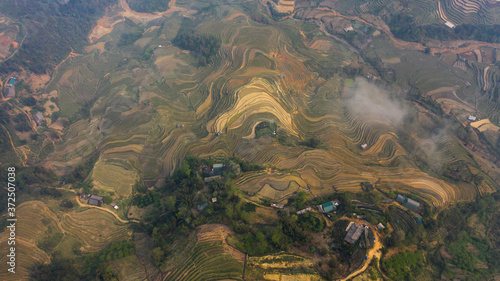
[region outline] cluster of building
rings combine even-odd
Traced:
[[[224,164],[213,164],[212,166],[204,165],[201,166],[202,171],[204,175],[208,175],[204,177],[204,182],[208,182],[221,178],[223,174],[224,166],[225,168]]]
[[[237,176],[237,175],[241,174],[241,168],[239,164],[232,161],[231,162],[230,160],[228,165],[220,163],[213,164],[212,166],[206,165],[201,165],[201,168],[204,180],[205,183],[218,179],[220,179],[223,175],[223,171],[226,170],[230,171],[232,173]]]
[[[5,90],[4,97],[7,98],[14,98],[16,94],[15,87],[14,85],[17,79],[14,77],[10,77],[10,78],[6,84],[5,86]],[[34,114],[33,113],[32,117],[34,121],[35,121],[37,125],[40,125],[45,119],[41,112],[38,112]]]
[[[420,207],[420,203],[405,196],[404,195],[398,194],[396,198],[396,201],[404,207],[415,212],[418,212]]]

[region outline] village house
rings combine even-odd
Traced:
[[[468,115],[467,118],[469,121],[476,121],[477,119],[477,117],[470,115]]]
[[[330,201],[325,203],[324,203],[320,205],[317,205],[317,209],[321,212],[324,213],[328,213],[336,210],[339,203],[335,201]]]
[[[385,230],[385,226],[381,223],[378,223],[377,226],[377,227],[381,232],[384,228]]]
[[[351,244],[355,244],[358,240],[362,233],[363,233],[364,229],[361,225],[356,223],[352,223],[349,227],[347,231],[347,233],[344,239],[347,242]]]
[[[95,195],[91,195],[88,197],[87,204],[97,206],[102,206],[103,204],[103,197]]]
[[[411,210],[415,212],[418,212],[420,207],[420,203],[405,196],[400,194],[398,194],[396,198],[396,201],[406,208]]]
[[[455,28],[455,25],[452,23],[448,21],[447,22],[446,20],[445,25],[450,28]]]
[[[7,98],[11,98],[15,97],[15,87],[11,85],[7,86],[6,85],[5,93],[5,97]]]
[[[306,207],[308,208],[305,208],[301,210],[297,211],[296,215],[297,213],[297,215],[301,215],[308,212],[312,211],[312,208],[310,207]]]
[[[111,202],[113,203],[110,203],[110,206],[117,210],[118,208],[119,210],[119,208],[115,202]]]
[[[37,125],[40,125],[45,119],[42,114],[41,112],[37,112],[36,114],[32,115],[33,118]]]
[[[282,204],[272,203],[271,206],[272,207],[279,209],[283,209],[284,208],[284,204]]]

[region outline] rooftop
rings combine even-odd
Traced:
[[[33,118],[36,123],[39,124],[45,119],[42,114],[41,112],[37,112],[37,113],[33,115]]]
[[[15,81],[16,83],[16,78],[12,77],[11,76],[7,83],[7,85],[14,85]]]
[[[349,229],[344,239],[346,241],[351,244],[355,244],[359,238],[362,233],[364,229],[362,226],[356,223],[353,223]]]
[[[6,96],[4,97],[8,98],[15,97],[15,87],[11,86],[7,86],[6,89]]]
[[[403,206],[417,213],[420,206],[420,203],[403,195],[399,194],[398,194],[395,200]]]
[[[87,198],[90,199],[94,199],[102,201],[103,199],[103,197],[95,195],[91,195]]]
[[[331,212],[336,210],[336,208],[333,201],[331,201],[321,204],[321,207],[325,213]]]

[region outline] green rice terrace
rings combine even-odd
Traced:
[[[0,15],[0,162],[2,179],[9,177],[7,167],[16,167],[16,274],[0,270],[0,280],[447,280],[495,280],[500,278],[499,230],[500,148],[500,4],[499,0],[440,0],[394,1],[389,0],[323,1],[102,0],[85,3],[73,0],[55,4],[32,3],[42,16],[29,18],[24,1],[7,0]],[[1,204],[0,253],[9,251],[7,204]],[[8,256],[1,254],[0,263],[7,264]],[[0,196],[6,203],[8,195],[7,188]]]

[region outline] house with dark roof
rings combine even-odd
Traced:
[[[42,123],[41,122],[45,119],[42,114],[41,112],[38,112],[32,116],[34,120],[38,125]]]
[[[95,195],[91,195],[88,197],[87,204],[97,206],[102,206],[103,204],[103,197]]]
[[[406,201],[405,207],[415,212],[417,212],[419,211],[420,203],[409,198],[407,198],[407,203]]]
[[[10,98],[15,97],[15,87],[13,86],[6,86],[5,92],[5,96],[6,98]]]
[[[215,164],[212,166],[212,170],[211,174],[214,175],[222,175],[223,173],[223,171],[224,165],[219,163],[220,164]]]
[[[351,244],[355,244],[358,240],[362,233],[363,233],[364,229],[360,224],[354,223],[349,227],[349,228],[346,235],[344,239],[345,241]]]
[[[415,212],[418,212],[420,207],[420,203],[405,196],[400,194],[398,194],[396,198],[396,201],[406,208],[411,210]]]

